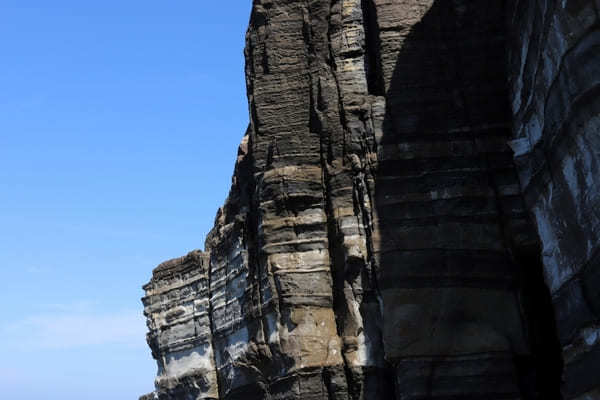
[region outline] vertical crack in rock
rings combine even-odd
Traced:
[[[593,0],[292,0],[254,0],[244,51],[250,123],[238,151],[230,192],[201,251],[162,264],[154,270],[143,301],[149,329],[148,343],[159,367],[155,392],[141,399],[177,400],[188,399],[416,400],[429,399],[594,399],[600,396],[596,370],[600,369],[600,177],[599,28],[598,6]]]
[[[365,59],[365,68],[367,76],[367,81],[370,94],[377,96],[384,96],[383,77],[381,66],[379,26],[377,20],[377,9],[373,0],[361,0],[361,5],[364,23],[365,45],[366,56]]]

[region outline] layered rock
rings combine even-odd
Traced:
[[[509,144],[512,126],[519,137],[510,144],[518,148],[532,137],[524,119],[536,113],[513,106],[514,120],[508,98],[526,98],[538,76],[520,64],[513,55],[530,35],[530,21],[516,3],[497,0],[255,0],[246,40],[246,72],[251,124],[240,146],[230,194],[206,240],[205,250],[159,265],[146,289],[144,303],[149,325],[148,341],[159,366],[155,395],[160,399],[481,399],[559,399],[562,361],[550,294],[542,273],[553,274],[547,255],[550,244],[539,229],[544,218],[559,219],[561,211],[537,203],[519,183],[532,173],[527,152],[518,152],[516,165]],[[593,108],[579,113],[589,126],[582,129],[581,143],[594,143]],[[576,347],[584,367],[599,366],[593,349]],[[573,147],[574,159],[597,164],[594,149]],[[582,218],[593,212],[594,197],[578,196]],[[570,331],[593,336],[593,319],[576,323]],[[566,383],[569,396],[594,389],[577,383]],[[582,234],[594,248],[593,219]],[[599,65],[587,52],[587,71]],[[509,74],[514,77],[510,94],[506,82]],[[553,283],[555,309],[561,310]],[[585,282],[594,286],[594,271]],[[577,187],[582,191],[588,183],[584,180]],[[546,182],[537,186],[552,191]]]
[[[143,287],[147,295],[143,300],[150,330],[148,342],[158,366],[157,389],[169,398],[195,398],[201,393],[213,398],[218,398],[217,381],[212,340],[211,315],[209,300],[209,258],[201,252],[195,251],[186,256],[162,263],[153,272],[153,280]]]
[[[509,11],[509,25],[513,28],[509,46],[511,95],[515,138],[512,142],[527,208],[533,213],[542,245],[545,279],[551,291],[565,366],[564,391],[566,398],[595,399],[600,398],[600,280],[600,6],[597,1],[512,1]]]

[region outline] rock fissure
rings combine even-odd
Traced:
[[[377,22],[377,10],[373,0],[361,0],[361,7],[364,24],[365,40],[365,50],[366,54],[365,61],[365,68],[367,77],[368,89],[368,93],[375,96],[384,96],[383,74],[381,68],[380,45],[379,26]]]

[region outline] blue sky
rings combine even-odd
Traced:
[[[0,385],[3,399],[10,400],[129,400],[153,389],[155,366],[145,343],[145,325],[141,312],[142,285],[158,263],[201,247],[229,188],[237,146],[245,130],[248,118],[243,71],[244,36],[251,4],[250,0],[225,3],[198,0],[158,1],[1,0],[0,5],[0,253],[0,301],[2,308],[0,319]]]

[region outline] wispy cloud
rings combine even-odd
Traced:
[[[144,338],[146,329],[144,319],[139,310],[121,310],[114,312],[99,311],[92,308],[89,302],[74,303],[71,307],[63,305],[54,307],[50,310],[34,315],[27,316],[19,320],[10,322],[0,325],[0,341],[13,348],[42,349],[66,349],[113,344],[132,346],[145,346]]]

